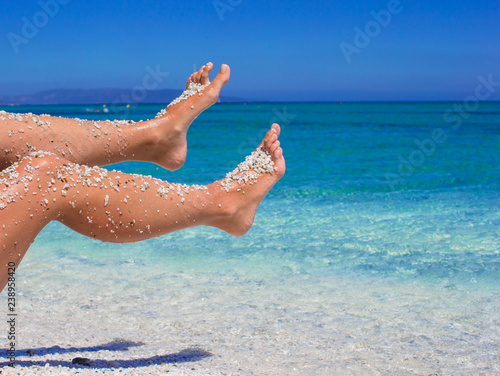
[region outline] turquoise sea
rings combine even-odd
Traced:
[[[221,178],[257,146],[273,121],[282,124],[281,142],[287,163],[287,173],[261,204],[252,230],[239,239],[210,228],[195,228],[135,244],[105,244],[85,238],[54,222],[41,232],[18,270],[20,301],[20,348],[73,347],[83,355],[89,346],[98,346],[117,338],[143,343],[136,356],[153,356],[195,347],[211,354],[192,363],[238,375],[487,375],[500,374],[500,102],[485,102],[467,112],[461,103],[376,103],[275,103],[217,104],[201,115],[189,129],[187,164],[173,173],[149,163],[129,162],[108,167],[188,184],[205,184]],[[98,106],[2,107],[9,112],[28,112],[93,119],[151,119],[162,107],[158,105],[140,105],[129,108],[113,108],[117,113],[96,113]],[[118,359],[128,359],[125,351]],[[63,361],[55,353],[53,361]]]

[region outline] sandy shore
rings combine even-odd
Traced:
[[[497,308],[498,294],[485,292],[470,298],[469,292],[451,285],[433,285],[425,286],[409,283],[339,278],[322,279],[305,276],[291,276],[278,281],[212,280],[212,285],[200,275],[171,276],[165,285],[176,286],[167,299],[144,297],[137,292],[152,291],[146,280],[140,290],[123,291],[118,302],[115,293],[87,300],[75,295],[69,297],[52,295],[48,298],[23,297],[24,311],[19,315],[17,367],[11,370],[4,359],[1,363],[3,375],[161,375],[346,375],[500,375],[498,360],[499,331],[494,323],[498,318]],[[89,358],[90,366],[72,365],[72,360],[77,357]],[[65,302],[54,305],[60,298]],[[2,357],[7,356],[3,345]]]

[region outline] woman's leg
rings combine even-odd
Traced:
[[[140,160],[153,162],[171,170],[180,168],[185,161],[187,148],[186,135],[191,122],[203,111],[217,101],[221,89],[229,81],[230,71],[228,65],[223,65],[217,77],[210,83],[209,74],[214,65],[210,63],[189,77],[188,85],[192,82],[204,87],[202,91],[177,104],[170,106],[164,115],[151,120],[136,123],[125,121],[88,121],[46,116],[0,112],[0,171],[32,152],[39,150],[53,153],[75,163],[101,166],[128,160]]]
[[[260,147],[246,164],[242,164],[228,177],[207,186],[183,186],[169,183],[153,178],[116,172],[74,164],[60,157],[50,154],[32,154],[2,172],[0,178],[0,292],[7,282],[9,262],[18,265],[39,232],[52,220],[57,220],[83,235],[108,242],[135,242],[190,227],[202,225],[216,227],[236,236],[245,234],[252,224],[258,205],[270,189],[285,173],[285,163],[278,139],[280,128],[276,123],[267,133]],[[268,154],[264,153],[261,148],[267,150]]]

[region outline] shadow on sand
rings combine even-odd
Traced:
[[[51,367],[90,368],[102,369],[109,368],[129,368],[146,367],[154,365],[195,362],[212,356],[212,354],[201,349],[193,348],[189,348],[176,353],[164,355],[157,355],[145,358],[108,360],[102,359],[90,359],[89,366],[75,365],[71,361],[61,360],[16,360],[16,365],[24,367],[38,366],[43,367],[48,363]],[[16,350],[16,358],[28,356],[41,356],[49,354],[65,354],[74,353],[77,358],[78,353],[87,352],[110,351],[126,351],[130,348],[144,345],[144,343],[118,339],[109,343],[97,346],[87,347],[77,347],[63,348],[58,346],[29,349]],[[0,349],[0,354],[6,361],[0,363],[0,369],[11,364],[7,358],[9,354],[7,349]]]

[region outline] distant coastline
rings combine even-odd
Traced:
[[[173,89],[153,90],[141,92],[140,96],[132,89],[108,88],[101,89],[57,89],[41,91],[33,94],[10,96],[4,96],[0,95],[0,106],[75,105],[129,105],[152,104],[165,104],[169,103],[181,94],[181,90]],[[354,100],[350,99],[340,100],[324,99],[326,100],[279,100],[239,98],[238,97],[220,96],[219,101],[223,103],[326,103],[348,104],[371,103],[453,103],[464,102],[459,99],[423,100],[419,99],[411,100],[389,100],[385,99],[371,100]],[[480,101],[486,103],[500,102],[496,98]]]
[[[143,92],[139,94],[130,89],[106,88],[108,89],[58,89],[43,91],[29,95],[5,96],[0,96],[0,105],[84,105],[113,104],[142,104],[169,103],[174,99],[181,94],[181,90],[168,89]],[[238,98],[221,96],[220,101],[225,103],[238,102],[243,102],[248,100]]]

